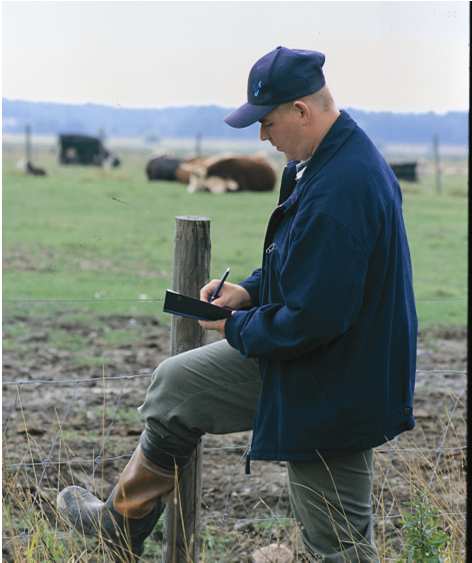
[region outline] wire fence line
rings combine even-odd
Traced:
[[[56,303],[96,303],[125,302],[137,302],[141,303],[150,302],[163,302],[164,298],[155,298],[144,297],[140,298],[60,298],[16,299],[3,299],[2,302],[9,304],[32,304],[39,303],[43,304]]]
[[[98,455],[93,455],[88,459],[69,459],[59,460],[51,459],[54,450],[58,442],[60,429],[51,445],[47,457],[37,461],[6,464],[2,465],[4,470],[41,469],[39,484],[44,480],[48,466],[91,466],[93,478],[97,469],[105,464],[131,458],[132,452],[114,456],[104,457],[104,445]],[[144,373],[132,374],[119,374],[107,376],[58,378],[9,380],[2,382],[2,386],[16,386],[19,395],[21,389],[26,386],[50,385],[69,386],[75,386],[86,385],[91,383],[103,385],[107,382],[133,380],[140,378],[150,378],[154,372],[153,370]],[[389,448],[375,448],[375,453],[388,454],[413,454],[418,456],[430,454],[437,456],[430,484],[436,475],[438,470],[439,464],[443,456],[459,454],[464,455],[467,451],[467,446],[449,447],[444,447],[445,435],[439,447]],[[151,303],[162,302],[164,299],[143,297],[138,299],[52,299],[4,300],[4,303],[19,303],[23,304],[44,303],[96,303],[116,302]],[[249,519],[225,518],[225,520],[235,521],[239,526],[259,522],[294,521],[293,517],[274,515],[270,517]],[[416,375],[452,375],[465,376],[468,371],[455,369],[417,369]],[[227,447],[204,447],[203,453],[231,451],[240,453],[246,451],[246,446],[229,446]],[[401,518],[402,514],[375,515],[374,518],[379,522]],[[446,299],[416,300],[420,302],[451,302],[463,301],[468,298]],[[465,516],[465,512],[446,512],[437,514],[441,516]],[[114,416],[111,424],[107,426],[107,437],[111,433],[115,418]],[[115,407],[116,412],[122,400],[123,388],[121,388],[119,403]],[[456,400],[453,411],[456,409],[463,393],[461,393]],[[69,415],[70,404],[63,420]]]
[[[99,383],[105,381],[127,380],[131,380],[139,378],[146,378],[152,376],[153,370],[147,373],[135,374],[122,374],[110,376],[100,377],[99,376],[90,378],[74,378],[42,379],[13,380],[3,381],[2,386],[16,386],[20,387],[32,385],[41,385],[60,384],[61,386],[74,385],[80,385],[94,382]]]
[[[445,369],[441,370],[431,369],[417,369],[415,374],[424,374],[428,373],[441,374],[450,374],[463,375],[467,375],[467,370],[463,369],[464,370]]]
[[[139,378],[150,378],[154,371],[150,372],[130,375],[126,374],[91,378],[85,378],[34,380],[28,380],[6,381],[2,382],[2,386],[16,386],[19,395],[19,391],[23,386],[59,384],[63,386],[77,386],[90,383],[103,383],[111,381],[133,380]],[[89,459],[57,460],[51,461],[50,456],[42,460],[30,462],[24,462],[4,465],[4,469],[13,469],[41,467],[64,465],[83,465],[92,464],[94,472],[99,465],[122,459],[129,459],[133,452],[111,457],[93,456]],[[411,448],[375,448],[376,453],[390,453],[400,452],[408,454],[413,453],[433,452],[438,454],[438,461],[444,452],[455,453],[460,453],[467,450],[467,446],[453,447],[445,447],[443,438],[441,446],[432,448],[421,448],[417,447]],[[466,370],[432,370],[417,370],[417,374],[451,374],[466,375]],[[247,446],[229,446],[231,447],[204,448],[204,452],[221,451],[235,451],[244,452]],[[464,394],[463,390],[456,398],[453,411],[455,411]],[[123,388],[121,388],[120,400],[122,398]],[[107,430],[108,435],[111,431],[110,425]],[[114,407],[116,412],[119,404]],[[68,414],[71,405],[69,403]]]
[[[31,462],[23,462],[4,465],[4,469],[17,469],[63,465],[74,466],[93,465],[94,467],[119,460],[130,458],[133,452],[109,457],[93,456],[89,459],[53,460],[46,458],[42,460]],[[387,454],[398,453],[431,453],[447,453],[452,454],[466,452],[468,448],[468,445],[453,447],[441,447],[429,448],[425,447],[407,448],[381,448],[379,447],[374,449],[375,453],[383,453]],[[247,446],[226,446],[221,447],[203,447],[203,453],[209,452],[232,451],[240,453],[246,450]]]
[[[451,425],[452,417],[454,413],[458,407],[460,400],[462,396],[465,392],[465,389],[461,394],[457,396],[454,405],[452,409],[448,414],[448,421],[446,426],[443,432],[442,439],[439,448],[443,447],[447,436],[450,425]],[[432,474],[428,483],[428,487],[431,487],[439,469],[440,462],[442,458],[442,453],[441,448],[438,452],[434,468]]]
[[[125,380],[131,380],[139,378],[144,378],[151,377],[154,372],[154,370],[145,373],[133,374],[122,374],[107,376],[100,376],[88,378],[81,378],[75,377],[71,378],[31,379],[23,379],[2,381],[2,386],[16,386],[20,387],[34,385],[79,385],[91,383],[96,383],[108,381]],[[446,369],[442,370],[434,369],[420,369],[416,371],[416,375],[424,375],[428,374],[443,375],[467,375],[467,370],[456,370]]]
[[[274,514],[273,516],[267,517],[244,519],[233,517],[228,518],[228,520],[237,522],[239,526],[250,525],[254,523],[262,522],[279,521],[295,521],[295,517]],[[395,513],[395,514],[380,516],[376,514],[372,515],[374,519],[379,520],[387,520],[391,519],[400,518],[404,515],[400,513]],[[438,512],[437,514],[442,516],[459,515],[465,516],[467,512],[463,511],[459,511],[455,512]]]
[[[163,302],[164,298],[154,298],[145,296],[147,297],[129,298],[37,298],[39,299],[31,298],[22,299],[18,298],[3,299],[3,303],[8,304],[49,304],[58,303],[62,304],[67,303],[95,303],[93,304],[119,302],[127,303],[144,303],[148,302],[152,303],[159,302]],[[435,298],[415,299],[416,302],[430,303],[437,302],[441,303],[448,302],[460,302],[467,301],[468,297],[466,296],[459,297]]]

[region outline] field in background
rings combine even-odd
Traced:
[[[171,282],[174,218],[178,215],[202,215],[211,218],[212,257],[211,276],[218,276],[228,264],[232,267],[231,281],[240,281],[260,263],[263,237],[268,217],[276,201],[275,193],[189,194],[178,183],[148,182],[143,170],[152,150],[134,147],[117,151],[123,162],[122,167],[110,171],[91,167],[64,167],[57,164],[54,146],[41,145],[34,150],[34,163],[47,168],[48,178],[27,177],[14,167],[23,154],[21,144],[4,144],[3,231],[5,316],[18,308],[8,300],[52,298],[96,300],[80,307],[86,310],[134,315],[151,313],[161,318],[159,303],[131,303],[104,301],[115,299],[160,299]],[[466,208],[467,185],[465,161],[456,157],[444,162],[443,194],[436,194],[432,163],[426,157],[420,161],[420,182],[416,184],[402,183],[405,218],[409,235],[414,270],[415,288],[421,325],[444,324],[464,325],[466,306],[467,239]],[[279,154],[271,155],[280,171],[283,165]],[[36,304],[32,311],[42,311],[41,304]]]
[[[169,354],[169,317],[161,312],[163,291],[170,286],[175,215],[204,215],[211,218],[212,276],[219,276],[227,265],[232,265],[231,281],[240,280],[259,264],[265,226],[278,194],[188,194],[180,184],[148,182],[143,170],[153,148],[109,141],[122,159],[123,167],[113,170],[58,166],[53,144],[35,145],[33,163],[47,168],[48,178],[27,177],[15,167],[22,154],[22,144],[3,144],[3,413],[4,561],[72,561],[81,552],[81,562],[104,561],[101,547],[65,531],[54,510],[56,491],[73,482],[106,497],[136,444],[143,425],[135,409],[143,400],[152,369]],[[465,365],[467,202],[466,160],[463,154],[451,154],[444,163],[443,194],[435,193],[432,160],[424,146],[418,184],[402,183],[405,217],[410,240],[421,334],[418,345],[418,366],[415,402],[416,429],[376,449],[374,495],[375,535],[382,561],[406,561],[402,554],[409,541],[401,522],[404,514],[414,514],[414,527],[429,538],[437,525],[447,533],[448,543],[441,560],[452,563],[463,561],[465,520]],[[254,462],[251,477],[245,476],[241,455],[249,440],[248,432],[221,436],[207,436],[204,442],[202,563],[246,563],[254,549],[279,540],[290,546],[301,563],[299,532],[290,517],[284,463]],[[158,561],[163,528],[159,525],[148,543],[143,561]],[[394,159],[407,157],[411,148],[395,147],[390,154]],[[192,151],[194,141],[173,147],[180,155]],[[410,508],[420,492],[427,493],[420,510]],[[237,150],[219,144],[214,150]],[[102,379],[125,374],[129,379]]]

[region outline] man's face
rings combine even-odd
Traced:
[[[261,125],[260,130],[260,139],[263,141],[267,140],[279,151],[283,152],[290,161],[292,159],[299,160],[303,158],[303,152],[301,148],[303,144],[301,123],[299,113],[289,104],[285,104],[276,108],[260,120]]]

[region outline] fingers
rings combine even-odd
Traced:
[[[200,289],[200,300],[207,301],[209,301],[211,295],[216,286],[218,285],[219,281],[218,279],[213,279]]]

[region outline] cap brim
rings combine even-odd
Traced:
[[[224,118],[225,122],[232,127],[237,128],[242,128],[247,127],[261,119],[278,106],[276,105],[255,105],[246,103]]]

